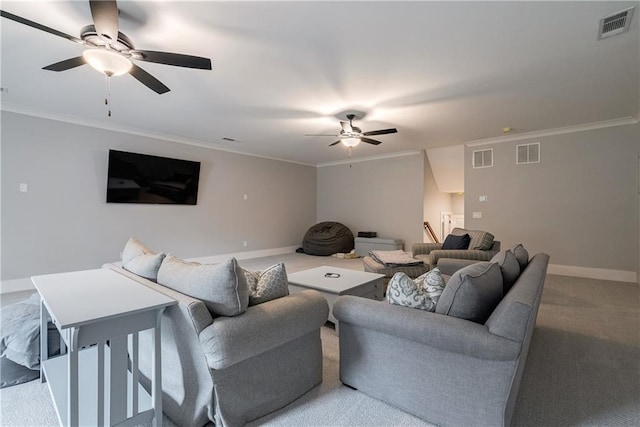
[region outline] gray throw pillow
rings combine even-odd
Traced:
[[[234,257],[219,264],[203,264],[184,261],[169,254],[164,260],[158,273],[158,283],[194,298],[201,299],[212,314],[223,316],[235,316],[245,312],[248,305],[248,290],[245,276]]]
[[[445,286],[445,282],[438,268],[436,268],[424,274],[413,280],[402,272],[395,273],[389,282],[387,290],[387,300],[390,304],[399,305],[405,307],[415,308],[431,312],[435,311],[436,306]]]
[[[528,264],[529,260],[529,256],[528,251],[524,248],[522,244],[517,244],[510,250],[514,253],[517,260],[520,266],[520,270],[523,271],[524,269]]]
[[[499,264],[503,279],[503,294],[506,294],[511,288],[520,275],[520,266],[514,254],[510,249],[505,251],[502,251],[495,255],[490,261],[490,262]]]
[[[484,324],[502,298],[503,292],[502,274],[497,263],[479,262],[458,270],[447,283],[436,307],[436,313],[452,316]]]
[[[261,271],[252,271],[243,269],[249,291],[249,306],[260,304],[268,301],[289,295],[288,283],[288,279],[285,267],[283,263],[279,263]]]
[[[146,247],[136,239],[132,237],[126,243],[122,253],[122,264],[123,268],[139,276],[155,281],[157,280],[158,271],[165,257],[165,253],[157,253]]]

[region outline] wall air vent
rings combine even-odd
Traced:
[[[483,150],[477,150],[472,152],[472,158],[473,168],[482,168],[493,167],[493,149],[487,149]]]
[[[621,34],[628,31],[630,28],[632,18],[634,10],[634,7],[632,7],[608,16],[601,19],[599,23],[598,38],[599,40]]]
[[[540,143],[538,142],[536,143],[524,144],[516,146],[516,164],[540,163]]]

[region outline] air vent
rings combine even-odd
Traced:
[[[482,168],[493,167],[493,149],[487,149],[483,150],[479,150],[473,151],[473,155],[472,160],[473,164],[473,168]]]
[[[516,164],[521,164],[540,163],[540,144],[538,141],[537,143],[525,144],[516,146]]]
[[[632,18],[634,10],[634,7],[621,11],[603,18],[600,20],[599,25],[598,40],[615,36],[627,32],[630,28]]]

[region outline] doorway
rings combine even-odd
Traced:
[[[449,235],[454,228],[464,228],[464,214],[454,214],[450,212],[441,212],[441,240],[444,241],[447,235]]]

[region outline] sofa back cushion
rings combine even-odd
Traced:
[[[529,260],[529,256],[528,251],[524,248],[522,244],[516,244],[511,250],[514,254],[520,266],[521,271],[525,270],[524,269],[528,264]]]
[[[484,323],[491,314],[503,296],[503,282],[500,268],[497,263],[479,262],[463,268],[454,273],[447,284],[436,306],[436,313],[452,316],[480,323]]]
[[[502,251],[495,255],[490,261],[499,265],[503,279],[503,294],[506,294],[511,288],[517,279],[521,272],[519,264],[514,253],[510,249],[505,251]]]
[[[127,270],[137,275],[156,282],[159,269],[165,257],[165,253],[158,253],[148,248],[135,238],[131,237],[126,243],[122,253],[122,267]]]
[[[245,312],[248,305],[248,289],[245,277],[235,258],[230,259],[219,264],[202,264],[194,262],[187,262],[170,254],[163,261],[158,274],[158,283],[189,296],[202,300],[211,313],[220,316],[235,316]]]
[[[459,235],[469,234],[470,238],[470,243],[468,247],[469,249],[488,250],[492,247],[494,239],[494,235],[485,231],[475,230],[469,230],[455,227],[451,232],[451,234],[461,236]]]

